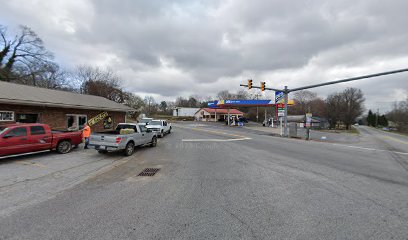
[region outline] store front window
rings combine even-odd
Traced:
[[[16,122],[23,123],[37,123],[38,121],[38,114],[16,114]]]
[[[85,128],[84,127],[84,125],[87,121],[87,117],[86,115],[82,115],[68,114],[66,118],[67,126],[67,130],[72,131],[73,131]]]
[[[14,112],[10,111],[0,111],[0,122],[3,121],[14,121]]]

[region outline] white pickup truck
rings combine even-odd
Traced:
[[[147,129],[141,129],[138,124],[124,123],[119,123],[114,131],[91,133],[89,145],[94,147],[100,153],[105,153],[109,151],[124,151],[125,156],[129,156],[133,154],[135,146],[139,146],[148,145],[154,148],[157,144],[157,137],[156,133],[151,130]],[[123,133],[132,129],[130,133]]]
[[[165,134],[167,134],[171,133],[172,127],[170,123],[169,123],[165,120],[151,120],[146,126],[146,128],[151,130],[156,133],[160,138],[164,137]]]

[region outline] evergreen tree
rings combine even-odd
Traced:
[[[388,125],[388,120],[385,115],[381,115],[378,120],[378,125],[385,127],[389,126]]]
[[[376,114],[373,114],[371,110],[369,110],[367,118],[367,125],[370,126],[375,126],[376,124]]]

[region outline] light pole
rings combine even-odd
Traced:
[[[259,117],[259,109],[257,106],[256,115],[256,122],[259,122],[259,119],[258,121]],[[258,101],[260,94],[255,94],[253,98],[256,98]]]

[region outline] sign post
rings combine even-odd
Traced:
[[[309,140],[310,140],[310,130],[312,122],[312,113],[306,113],[306,135],[307,133],[306,139]]]
[[[280,136],[284,135],[283,134],[283,132],[282,129],[283,131],[282,124],[282,117],[279,117],[280,123]]]

